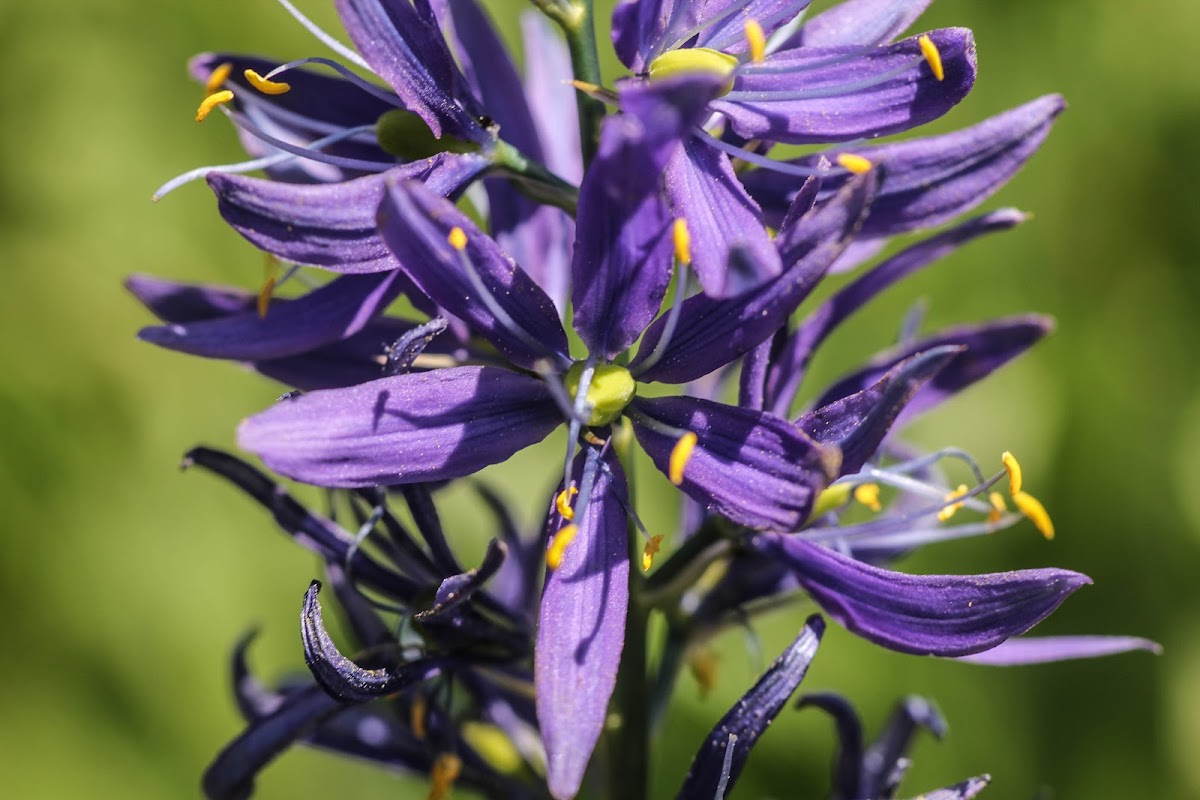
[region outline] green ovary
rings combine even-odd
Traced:
[[[737,57],[709,48],[685,48],[665,52],[653,60],[648,67],[649,78],[653,81],[684,75],[713,75],[719,77],[730,77],[738,64]],[[733,83],[732,79],[722,88],[721,95],[725,94],[732,89]]]
[[[616,420],[636,394],[636,383],[628,370],[621,366],[613,364],[596,365],[586,395],[586,401],[590,408],[588,426],[600,426],[609,424]],[[576,363],[567,372],[564,379],[566,391],[573,401],[579,388],[581,374],[584,368],[584,363]]]

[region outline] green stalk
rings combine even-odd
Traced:
[[[527,158],[523,153],[500,139],[495,144],[492,154],[492,162],[510,178],[517,189],[535,201],[562,208],[573,216],[575,214],[578,197],[578,188],[552,173],[540,164]]]
[[[590,84],[601,85],[601,78],[595,30],[593,0],[534,0],[534,4],[562,28],[568,47],[575,79]],[[602,102],[580,93],[577,97],[582,152],[585,166],[591,161],[595,154],[598,142],[600,124],[606,111]]]

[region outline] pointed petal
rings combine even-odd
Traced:
[[[647,330],[631,369],[639,380],[684,383],[701,377],[736,359],[775,333],[787,320],[851,240],[866,214],[878,179],[877,174],[869,174],[850,184],[833,200],[791,228],[787,244],[789,257],[796,259],[785,274],[743,295],[723,300],[699,294],[685,301],[672,337],[656,363],[642,373],[638,370],[659,344],[668,326],[669,314],[659,318]]]
[[[696,755],[678,796],[679,800],[707,800],[723,796],[720,787],[727,791],[734,785],[754,745],[781,710],[802,681],[818,647],[826,624],[819,615],[812,615],[807,621],[797,638],[771,665],[759,680],[718,723]]]
[[[463,81],[440,32],[430,20],[422,18],[408,0],[334,0],[337,11],[356,48],[375,72],[392,86],[407,108],[422,117],[437,137],[446,134],[483,143],[488,136],[476,120],[473,108],[463,109],[455,90]]]
[[[256,308],[256,296],[242,289],[201,284],[190,284],[168,280],[149,275],[135,274],[125,279],[125,287],[158,318],[168,323],[186,323],[211,319],[245,312]]]
[[[339,701],[346,704],[361,703],[396,693],[418,682],[440,675],[443,663],[440,659],[424,658],[387,669],[365,669],[341,654],[330,638],[323,624],[321,609],[317,596],[321,586],[320,581],[313,581],[305,594],[301,618],[305,660],[311,672],[324,690]]]
[[[916,655],[959,656],[986,650],[1033,627],[1057,608],[1069,595],[1092,580],[1083,574],[1057,569],[1036,569],[976,575],[908,575],[871,566],[794,536],[767,533],[755,536],[751,545],[759,552],[788,564],[802,585],[825,612],[858,635],[887,648]]]
[[[1011,639],[990,650],[958,658],[963,662],[991,666],[1014,666],[1049,663],[1079,659],[1103,657],[1141,650],[1159,655],[1163,649],[1157,642],[1139,637],[1111,636],[1049,636],[1045,637],[1023,637]]]
[[[681,434],[687,430],[697,435],[696,443],[682,472],[680,488],[713,512],[755,529],[794,530],[808,517],[814,498],[836,472],[839,458],[836,449],[822,447],[784,419],[709,401],[680,397],[650,399],[637,398],[629,408],[636,437],[658,469],[669,475],[672,455]]]
[[[680,140],[705,116],[707,102],[719,88],[714,79],[699,77],[654,83],[628,82],[621,90],[622,115],[605,118],[598,153],[583,180],[580,191],[572,272],[575,328],[592,354],[611,359],[631,345],[658,311],[670,280],[672,243],[668,234],[669,215],[660,190],[661,173]]]
[[[404,284],[397,280],[398,272],[359,276],[355,275],[341,277],[291,302],[270,307],[264,317],[255,310],[220,318],[196,322],[143,328],[138,335],[140,339],[165,348],[203,357],[238,360],[265,360],[295,355],[349,337],[360,331],[401,293]]]
[[[464,321],[493,344],[515,364],[529,369],[546,359],[563,366],[567,361],[567,339],[552,301],[487,235],[449,202],[415,181],[390,184],[379,210],[379,223],[383,238],[410,279],[439,306]],[[447,238],[455,227],[466,235],[466,247],[457,252]]]
[[[397,376],[343,389],[317,391],[287,400],[243,422],[239,429],[239,445],[259,455],[271,469],[298,480],[323,486],[356,487],[445,480],[473,473],[543,439],[561,423],[561,416],[542,381],[498,368],[459,367]]]
[[[483,155],[442,153],[424,160],[406,164],[388,171],[340,183],[295,184],[213,172],[207,180],[218,199],[218,209],[224,219],[255,246],[286,261],[320,267],[345,274],[395,270],[398,265],[377,232],[376,214],[388,178],[424,180],[432,191],[444,195],[454,195],[487,168],[491,162]]]
[[[810,5],[811,0],[752,0],[744,5],[736,0],[727,0],[721,3],[710,2],[701,4],[706,19],[712,19],[730,6],[738,9],[732,13],[726,13],[722,19],[699,32],[695,46],[711,48],[732,54],[745,54],[749,48],[744,26],[748,20],[753,20],[759,24],[768,39],[781,27],[790,22]]]
[[[965,97],[973,85],[976,73],[975,42],[969,29],[951,28],[928,33],[940,52],[945,71],[943,80],[937,80],[923,59],[915,37],[856,56],[860,48],[800,49],[776,52],[766,60],[772,71],[748,69],[737,77],[733,91],[713,103],[713,108],[726,115],[733,131],[745,138],[792,144],[813,144],[882,136],[906,131],[942,116]],[[896,74],[907,64],[910,68]]]
[[[872,358],[866,367],[840,380],[823,394],[815,404],[820,407],[858,391],[916,353],[947,346],[955,346],[965,348],[953,358],[924,386],[916,393],[905,407],[897,421],[898,426],[931,409],[1025,352],[1053,329],[1053,319],[1038,315],[1027,315],[978,325],[955,328],[884,353]]]
[[[673,217],[686,220],[691,237],[693,261],[692,266],[706,294],[716,298],[737,295],[779,274],[782,269],[779,255],[764,226],[761,211],[739,182],[727,155],[692,135],[672,155],[665,168],[665,183]]]
[[[491,540],[479,567],[447,578],[439,585],[431,607],[414,615],[414,619],[423,623],[441,618],[450,614],[471,598],[499,569],[505,560],[507,553],[507,547],[496,540]]]
[[[887,42],[904,32],[924,11],[933,0],[844,0],[809,19],[785,47],[831,47],[851,45],[875,45]]]
[[[625,479],[618,459],[610,451],[604,457],[589,449],[587,459],[603,458],[608,470],[599,470],[582,518],[577,517],[578,533],[567,548],[558,567],[548,572],[540,608],[535,660],[537,711],[547,755],[547,780],[551,794],[559,800],[573,797],[578,791],[589,760],[603,727],[623,650],[629,574]],[[584,471],[584,455],[575,462],[575,479],[578,483]],[[550,519],[551,530],[558,530],[565,522],[554,512]]]
[[[923,352],[900,363],[867,389],[831,402],[803,415],[796,421],[796,425],[819,443],[841,448],[842,460],[839,476],[856,473],[873,457],[899,415],[910,401],[925,384],[962,352],[961,347],[947,346]]]
[[[855,152],[883,166],[887,175],[862,235],[880,237],[940,225],[978,206],[1008,182],[1042,144],[1058,114],[1066,107],[1059,95],[1049,95],[1000,114],[971,127],[940,136],[917,138],[900,142],[851,148]],[[741,176],[746,188],[762,207],[769,224],[782,216],[796,188],[794,178],[760,168]],[[845,175],[829,175],[822,189],[828,193],[846,179]],[[810,168],[815,165],[814,157],[806,157],[793,162]]]

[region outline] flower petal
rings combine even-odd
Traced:
[[[786,704],[803,679],[816,652],[825,628],[825,621],[818,615],[812,615],[793,642],[771,665],[758,681],[734,706],[713,729],[695,757],[678,796],[679,800],[706,800],[723,796],[722,787],[726,792],[734,785],[754,745]]]
[[[439,586],[435,594],[433,603],[429,608],[414,615],[414,619],[422,623],[437,620],[450,614],[470,599],[473,594],[497,572],[507,556],[507,546],[496,540],[491,540],[479,567],[446,578]]]
[[[787,421],[777,417],[708,401],[682,397],[648,399],[636,398],[629,408],[635,435],[658,469],[669,475],[672,457],[681,434],[690,430],[698,439],[681,474],[680,488],[713,512],[755,529],[794,530],[808,517],[816,494],[827,485],[837,470],[839,458],[836,448],[824,448]]]
[[[521,13],[520,19],[525,65],[524,90],[545,158],[545,166],[571,183],[579,184],[583,174],[582,156],[579,145],[579,126],[577,112],[577,92],[569,83],[573,76],[568,48],[556,28],[543,14],[531,10]]]
[[[857,47],[819,49],[803,48],[773,53],[765,62],[771,70],[748,69],[740,73],[731,92],[713,103],[713,108],[726,115],[733,130],[744,138],[792,144],[812,144],[881,136],[906,131],[942,116],[969,93],[976,75],[975,43],[970,30],[954,27],[928,33],[941,54],[945,80],[937,80],[922,57],[916,37],[864,53]],[[898,73],[907,63],[911,68]]]
[[[732,299],[717,299],[701,294],[684,301],[673,335],[656,362],[643,372],[638,370],[657,348],[669,325],[669,313],[656,320],[647,330],[631,369],[639,380],[683,383],[697,379],[733,361],[765,340],[786,323],[790,316],[852,239],[868,210],[879,176],[873,173],[847,185],[839,195],[792,227],[788,235],[788,254],[793,259],[786,273],[758,288]]]
[[[802,585],[824,611],[853,632],[886,648],[917,655],[961,656],[986,650],[1033,627],[1057,608],[1070,594],[1091,581],[1086,575],[1059,569],[1036,569],[976,575],[909,575],[870,566],[795,536],[768,533],[755,535],[750,545],[760,553],[788,564]]]
[[[876,45],[889,41],[902,33],[924,12],[933,0],[844,0],[807,20],[801,29],[783,46],[787,48],[803,46],[819,48],[852,45]]]
[[[1113,636],[1049,636],[1045,637],[1021,637],[1011,639],[989,650],[958,658],[958,660],[974,664],[993,666],[1013,666],[1050,663],[1071,660],[1103,657],[1141,650],[1160,655],[1163,649],[1157,642],[1139,637]]]
[[[851,798],[879,796],[860,792],[861,770],[863,763],[864,738],[862,722],[855,708],[846,698],[832,692],[820,692],[803,695],[794,707],[799,710],[814,707],[826,712],[834,721],[837,743],[834,759],[832,795],[838,798]]]
[[[561,423],[562,417],[544,384],[538,379],[491,367],[460,367],[397,376],[343,389],[322,390],[289,399],[243,422],[239,429],[239,445],[259,455],[270,468],[292,478],[321,486],[354,487],[435,481],[468,475],[488,465],[503,461],[519,450],[541,440]]]
[[[910,762],[907,756],[917,732],[922,728],[928,729],[938,740],[944,738],[949,730],[947,724],[937,709],[930,701],[918,696],[909,696],[897,704],[884,728],[864,753],[862,764],[862,780],[859,788],[860,796],[871,797],[894,797],[899,784]]]
[[[376,214],[388,178],[423,180],[436,194],[454,195],[487,168],[491,162],[483,155],[443,153],[387,171],[340,183],[292,184],[231,174],[211,173],[206,180],[218,198],[218,209],[224,219],[255,246],[286,261],[325,268],[335,272],[356,273],[391,271],[399,266],[377,231]]]
[[[406,274],[428,297],[451,314],[463,320],[494,345],[516,365],[531,369],[545,359],[562,366],[569,362],[567,338],[552,301],[501,249],[448,201],[412,181],[390,184],[379,210],[380,232]],[[455,228],[465,233],[465,247],[460,251],[450,244],[449,235]]]
[[[547,780],[551,794],[559,800],[575,797],[607,716],[608,704],[614,688],[623,645],[629,581],[625,479],[619,461],[611,451],[603,456],[590,448],[575,461],[575,482],[585,473],[584,462],[603,459],[606,469],[598,470],[583,516],[576,518],[577,532],[557,568],[548,572],[540,608],[535,660],[537,711],[547,755]],[[549,525],[556,531],[565,521],[552,512]]]
[[[968,779],[958,784],[922,794],[918,800],[971,800],[986,788],[991,780],[990,775],[982,775]]]

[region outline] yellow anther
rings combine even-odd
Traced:
[[[766,45],[766,37],[762,27],[757,20],[751,19],[747,19],[744,24],[744,31],[749,49],[750,59],[752,63],[760,63],[764,60]]]
[[[852,490],[850,485],[846,483],[839,483],[828,487],[819,493],[813,505],[809,518],[816,518],[824,515],[846,504],[850,499]]]
[[[197,111],[195,118],[196,122],[202,122],[214,108],[218,105],[229,102],[234,98],[233,92],[229,90],[221,90],[207,96],[201,103]]]
[[[260,317],[265,319],[274,290],[277,284],[278,261],[270,254],[266,254],[264,262],[264,281],[260,289],[257,299],[257,310]]]
[[[428,704],[424,695],[420,694],[416,694],[413,699],[410,708],[410,726],[415,737],[419,740],[425,740],[427,736]]]
[[[872,511],[877,513],[881,511],[882,507],[880,501],[880,488],[877,484],[871,483],[864,483],[855,487],[853,493],[854,499],[859,503]]]
[[[1007,505],[1002,494],[998,492],[990,492],[989,499],[992,509],[989,513],[987,519],[988,523],[994,524],[1000,521],[1003,516],[1008,510]]]
[[[686,265],[691,265],[691,237],[686,220],[682,218],[678,218],[674,220],[673,233],[673,239],[675,258],[678,263]]]
[[[427,800],[445,800],[449,795],[451,788],[462,770],[462,761],[458,756],[448,753],[442,753],[434,760],[430,773],[430,790],[427,796]]]
[[[233,66],[232,62],[225,62],[214,69],[207,80],[205,86],[205,97],[210,96],[221,90],[221,88],[225,83],[231,74]]]
[[[705,699],[716,685],[719,659],[719,653],[708,647],[703,647],[694,651],[688,660],[688,667],[699,688],[700,699]]]
[[[578,489],[572,486],[558,494],[555,499],[555,505],[558,512],[563,518],[569,521],[574,520],[574,512],[570,504],[570,498],[578,494]]]
[[[843,153],[836,156],[835,161],[838,165],[853,174],[863,174],[869,171],[873,167],[873,163],[868,159],[862,156],[848,153]]]
[[[684,472],[699,438],[694,432],[688,431],[679,438],[673,447],[669,457],[668,470],[668,477],[674,486],[679,486],[683,483]]]
[[[1004,468],[1008,474],[1010,495],[1015,497],[1022,489],[1022,472],[1020,464],[1012,454],[1006,451],[1002,454],[1001,458]]]
[[[273,95],[279,95],[287,92],[291,89],[290,84],[283,82],[276,82],[265,78],[255,71],[251,69],[246,69],[243,74],[246,80],[256,89],[264,94]]]
[[[644,548],[642,560],[642,568],[644,572],[648,572],[653,563],[654,556],[660,551],[661,547],[662,535],[656,535],[651,537],[646,543]]]
[[[940,53],[936,45],[928,35],[923,35],[919,37],[918,42],[922,55],[929,66],[933,75],[939,82],[944,80],[944,68]]]
[[[511,740],[501,729],[494,725],[477,721],[465,721],[461,727],[462,738],[494,769],[504,775],[515,775],[522,770],[524,763],[522,756]]]
[[[1034,497],[1023,491],[1019,491],[1012,495],[1014,503],[1023,515],[1031,520],[1045,539],[1050,540],[1054,538],[1054,526],[1043,504]]]
[[[464,231],[461,227],[456,226],[451,229],[448,235],[447,240],[454,249],[460,251],[464,251],[467,245],[467,237]]]
[[[566,549],[578,532],[577,525],[571,524],[564,527],[558,531],[546,552],[546,564],[551,569],[556,569],[560,566]]]
[[[960,484],[954,491],[945,496],[945,501],[951,504],[943,508],[938,514],[938,521],[945,522],[952,518],[956,513],[963,506],[963,502],[951,502],[966,495],[970,488],[964,484]]]
[[[607,440],[595,435],[592,431],[588,430],[584,432],[583,437],[587,442],[596,446],[602,446],[606,444]]]

